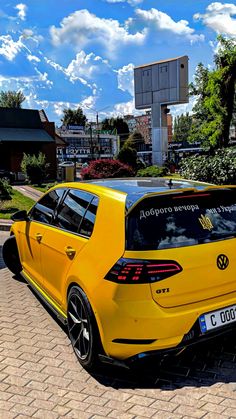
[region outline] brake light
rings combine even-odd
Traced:
[[[106,279],[113,282],[120,283],[132,284],[137,283],[150,283],[157,282],[179,273],[182,271],[182,267],[175,261],[169,260],[138,260],[121,258],[111,269],[106,275],[105,278]]]

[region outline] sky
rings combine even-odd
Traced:
[[[61,125],[62,110],[69,107],[75,109],[81,105],[89,121],[95,121],[97,112],[100,120],[112,116],[120,116],[137,112],[134,107],[133,76],[134,66],[184,55],[189,55],[189,81],[192,82],[196,66],[200,62],[212,69],[214,54],[217,47],[216,35],[221,34],[236,39],[236,3],[214,2],[206,0],[32,0],[22,1],[6,0],[0,3],[0,90],[22,90],[26,98],[23,108],[45,109],[49,120]],[[189,104],[172,106],[170,112],[174,115],[190,110],[192,106],[192,99]]]

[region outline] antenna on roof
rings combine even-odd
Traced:
[[[168,185],[170,189],[172,188],[173,184],[172,179],[169,179]]]

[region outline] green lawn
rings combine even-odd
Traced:
[[[49,191],[47,190],[49,189],[57,184],[57,182],[54,182],[50,183],[44,183],[40,186],[34,184],[30,184],[28,185],[44,193],[45,192]]]
[[[31,199],[27,197],[26,197],[19,192],[13,189],[12,200],[3,201],[5,202],[0,201],[0,219],[10,219],[12,214],[13,214],[19,210],[28,210],[32,207],[31,206],[36,202]]]

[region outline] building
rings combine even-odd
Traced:
[[[123,119],[124,119],[124,120],[127,124],[129,129],[129,133],[134,133],[136,130],[136,118],[132,115],[125,115]]]
[[[118,153],[119,149],[119,140],[118,136],[104,133],[100,130],[93,129],[92,126],[84,130],[68,129],[64,127],[57,129],[57,133],[67,144],[65,149],[61,151],[58,155],[59,160],[76,159],[77,161],[82,163],[86,161],[91,160],[98,158],[112,158]]]
[[[145,145],[146,144],[150,144],[151,142],[151,111],[147,111],[145,115],[136,116],[135,118],[136,122],[136,132],[140,133],[144,140]]]
[[[172,141],[173,135],[173,119],[171,114],[167,114],[167,122],[168,138],[168,143],[169,145]]]
[[[37,155],[41,152],[46,155],[46,160],[49,165],[48,174],[51,179],[55,179],[57,170],[56,149],[57,141],[55,135],[55,126],[53,122],[49,122],[45,112],[31,109],[11,108],[0,108],[0,169],[7,170],[16,173],[16,179],[21,170],[21,163],[24,153],[33,155],[33,154]]]

